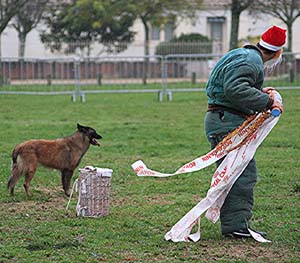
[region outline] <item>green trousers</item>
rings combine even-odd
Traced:
[[[227,196],[220,212],[221,230],[223,235],[224,234],[228,233],[249,227],[248,221],[251,220],[254,201],[253,192],[255,184],[256,183],[258,174],[255,160],[253,158],[234,184]],[[205,119],[205,129],[207,137],[211,145],[212,149],[231,131],[240,125],[245,120],[241,117],[227,112],[207,112]],[[223,160],[219,160],[216,165],[219,165]]]

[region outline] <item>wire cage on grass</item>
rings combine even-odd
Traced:
[[[78,197],[78,201],[76,209],[77,216],[88,217],[100,217],[108,215],[109,211],[110,199],[110,194],[111,178],[113,170],[112,169],[87,166],[83,169],[79,169],[80,174],[77,180],[77,189],[79,193]]]

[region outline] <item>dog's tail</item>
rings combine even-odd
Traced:
[[[15,148],[12,153],[11,173],[11,175],[9,179],[8,180],[7,186],[9,190],[11,195],[15,194],[14,193],[14,188],[18,180],[19,180],[23,173],[22,170],[22,161],[20,156],[19,155],[20,153],[19,148]]]

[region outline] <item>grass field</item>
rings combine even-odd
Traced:
[[[72,103],[70,96],[40,96],[0,95],[0,116],[1,120],[0,139],[0,262],[67,262],[73,263],[90,262],[272,262],[300,262],[300,135],[300,116],[299,112],[300,90],[284,90],[280,92],[284,98],[285,112],[278,123],[258,150],[256,156],[260,177],[255,189],[255,204],[252,228],[267,231],[272,243],[264,244],[258,243],[253,240],[234,240],[226,239],[221,236],[219,222],[215,225],[202,218],[201,240],[196,243],[172,243],[164,240],[164,234],[187,212],[206,195],[214,169],[213,165],[199,172],[160,179],[156,178],[139,178],[133,172],[130,165],[140,158],[151,168],[164,172],[173,172],[183,164],[209,151],[209,145],[205,138],[203,125],[206,108],[206,97],[204,93],[174,93],[172,102],[158,102],[156,94],[103,94],[87,95],[87,103]],[[21,179],[17,185],[14,197],[10,197],[6,188],[7,180],[10,174],[11,152],[15,145],[27,139],[36,138],[52,139],[67,136],[74,132],[77,123],[94,127],[103,137],[101,148],[91,146],[79,167],[89,165],[112,168],[114,172],[112,177],[110,215],[102,218],[77,218],[75,213],[76,195],[72,200],[69,212],[65,213],[68,198],[64,196],[58,172],[40,167],[31,184],[33,197],[26,198]],[[79,175],[76,173],[72,181]]]

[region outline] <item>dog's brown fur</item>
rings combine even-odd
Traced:
[[[29,188],[30,186],[30,182],[34,176],[38,163],[46,167],[55,169],[61,171],[61,176],[62,184],[65,194],[69,196],[70,184],[74,171],[79,164],[82,158],[87,151],[90,144],[95,145],[100,145],[97,140],[102,138],[93,128],[82,126],[78,124],[77,125],[78,130],[71,136],[54,140],[31,140],[23,142],[15,147],[12,153],[12,170],[11,175],[8,181],[8,187],[12,196],[14,193],[14,188],[17,182],[22,175],[25,175],[25,181],[24,186],[27,196],[31,195]]]

